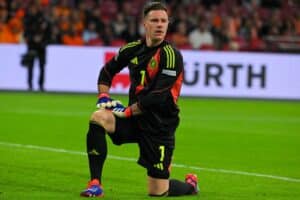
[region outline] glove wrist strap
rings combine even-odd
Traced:
[[[126,108],[124,112],[126,118],[127,117],[131,117],[133,113],[132,114],[132,110],[130,106]]]
[[[98,98],[102,98],[105,97],[109,98],[110,97],[108,93],[104,92],[103,93],[99,93],[98,96]]]

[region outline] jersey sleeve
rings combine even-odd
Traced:
[[[157,75],[156,80],[151,87],[153,87],[148,94],[139,98],[138,104],[141,109],[145,108],[150,107],[157,104],[161,104],[169,100],[170,96],[175,104],[176,104],[179,94],[180,96],[180,91],[183,79],[183,59],[181,53],[177,50],[173,48],[169,45],[165,45],[162,49],[160,64],[160,69]]]
[[[132,47],[134,47],[135,46],[131,44],[133,43],[128,43],[128,44],[119,49],[118,53],[110,60],[106,63],[100,71],[98,78],[98,84],[102,84],[106,85],[110,87],[114,76],[118,73],[125,67],[128,65],[131,52],[132,52]]]

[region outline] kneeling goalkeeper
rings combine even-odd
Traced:
[[[100,72],[98,82],[98,87],[99,93],[97,105],[100,108],[92,114],[87,135],[87,150],[90,173],[90,180],[86,189],[80,193],[82,197],[101,197],[105,194],[102,185],[102,171],[107,152],[106,132],[115,145],[119,145],[127,143],[137,143],[139,147],[139,156],[138,163],[147,169],[148,195],[153,196],[176,196],[197,194],[199,190],[198,187],[197,176],[193,174],[186,175],[185,182],[169,179],[170,175],[170,166],[175,144],[175,138],[174,134],[179,123],[179,109],[177,105],[177,101],[179,96],[183,78],[183,60],[180,52],[164,40],[169,22],[166,8],[162,3],[157,2],[146,5],[143,11],[144,17],[145,39],[129,43],[121,48],[116,56],[106,63]],[[114,76],[121,71],[124,67],[128,67],[131,83],[129,93],[129,105],[126,107],[119,102],[112,99],[109,94],[109,90]]]

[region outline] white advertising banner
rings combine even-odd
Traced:
[[[300,70],[300,56],[298,55],[269,53],[269,54],[262,53],[230,52],[206,52],[184,51],[183,54],[185,65],[185,74],[183,90],[183,94],[195,96],[239,97],[270,98],[275,98],[300,99],[300,80],[299,76]]]
[[[289,99],[300,99],[300,55],[293,54],[228,52],[204,51],[195,51],[183,50],[182,53],[184,60],[185,70],[183,87],[181,92],[183,96],[227,97],[246,98]],[[73,92],[97,92],[97,80],[99,71],[106,61],[116,54],[118,48],[98,47],[81,47],[49,46],[47,50],[47,63],[45,73],[45,90],[50,91]],[[25,45],[6,45],[2,44],[0,47],[0,89],[11,90],[27,90],[27,69],[20,66],[20,60],[21,56],[26,50]],[[122,94],[127,93],[129,86],[128,70],[125,69],[115,77],[111,90],[114,93],[118,93]],[[36,61],[34,71],[34,85],[37,89],[39,70],[38,63]]]

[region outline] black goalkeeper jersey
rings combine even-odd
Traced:
[[[147,47],[144,40],[138,40],[140,41],[131,42],[119,49],[118,54],[107,63],[105,65],[102,69],[99,75],[98,84],[103,84],[111,86],[113,77],[125,67],[128,67],[131,83],[129,93],[129,105],[137,102],[139,107],[143,113],[135,117],[141,129],[159,134],[164,133],[162,134],[174,133],[179,121],[179,110],[177,103],[183,79],[183,61],[181,53],[164,40],[159,46],[153,47]]]

